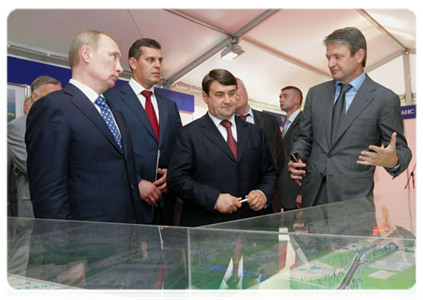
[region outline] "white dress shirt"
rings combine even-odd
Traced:
[[[160,124],[159,120],[158,105],[157,99],[154,92],[154,85],[152,88],[148,89],[145,88],[139,83],[132,78],[131,78],[129,82],[130,87],[131,87],[137,96],[140,102],[144,109],[145,109],[146,98],[140,93],[145,90],[152,92],[151,99],[152,104],[157,118],[158,124]]]
[[[101,108],[95,103],[96,100],[100,95],[103,99],[104,97],[102,94],[98,95],[93,89],[86,85],[74,79],[70,79],[69,83],[73,84],[76,87],[91,101],[96,109],[100,114],[102,116],[101,112]],[[116,121],[112,111],[110,110],[113,119],[117,129],[118,129],[119,133],[120,135],[121,133],[119,127]]]

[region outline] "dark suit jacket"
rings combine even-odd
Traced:
[[[296,209],[296,204],[295,202],[297,195],[301,193],[301,188],[296,182],[292,180],[289,172],[288,171],[288,167],[286,163],[283,168],[281,177],[282,193],[282,206],[286,209]],[[290,154],[294,143],[296,139],[299,132],[300,126],[300,122],[302,113],[301,110],[295,119],[290,126],[288,130],[283,138],[284,150],[284,156],[285,162],[290,161]]]
[[[248,204],[244,202],[241,209],[231,214],[222,214],[215,210],[215,204],[218,197],[221,193],[228,193],[237,197],[245,197],[252,189],[260,189],[266,196],[268,205],[271,205],[277,183],[277,173],[273,166],[265,136],[262,129],[254,125],[236,118],[238,141],[238,161],[236,161],[228,145],[208,114],[178,130],[177,136],[168,171],[168,187],[184,200],[181,219],[181,226],[198,226],[258,215],[262,212],[255,212],[248,208]]]
[[[167,168],[174,143],[177,129],[182,126],[178,109],[175,102],[156,93],[159,110],[159,140],[158,142],[146,113],[137,96],[128,83],[120,88],[110,90],[104,94],[110,105],[120,111],[124,117],[130,131],[134,148],[137,177],[139,182],[144,179],[154,183],[156,176],[156,167],[158,151],[160,150],[159,168]],[[169,194],[165,194],[163,198],[159,203],[163,211],[166,224],[172,224],[172,220],[175,201],[173,195]],[[142,201],[144,218],[147,223],[151,223],[153,214],[157,214],[158,210],[151,207],[146,202]]]
[[[30,191],[35,217],[42,218],[84,220],[130,223],[141,222],[140,208],[139,204],[141,200],[139,194],[134,167],[132,144],[127,127],[120,113],[112,110],[122,136],[123,154],[101,115],[87,97],[74,85],[68,84],[63,90],[51,93],[36,102],[31,109],[27,121],[26,141],[28,154],[27,168],[30,180]]]
[[[292,151],[298,152],[301,159],[309,158],[307,165],[308,174],[303,183],[303,207],[313,206],[323,179],[326,178],[328,201],[330,203],[344,200],[360,198],[373,195],[375,167],[356,164],[361,151],[368,150],[368,145],[388,145],[391,140],[392,133],[397,131],[397,153],[401,166],[400,173],[408,167],[412,155],[407,143],[404,133],[399,97],[390,90],[374,82],[367,75],[340,125],[335,138],[331,143],[331,117],[335,91],[335,80],[326,82],[311,88],[307,95],[305,106],[301,120],[301,129]]]
[[[287,160],[285,160],[283,155],[284,151],[284,145],[282,141],[280,127],[277,119],[275,116],[262,112],[253,109],[254,121],[257,126],[263,128],[268,144],[270,152],[274,166],[277,171],[279,176],[277,189],[276,189],[274,197],[272,201],[272,205],[267,208],[266,211],[268,213],[276,213],[281,211],[281,191],[280,178],[284,165]]]

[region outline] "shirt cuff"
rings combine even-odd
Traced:
[[[260,190],[256,190],[259,192],[263,195],[265,199],[265,203],[266,203],[264,207],[262,208],[265,209],[268,207],[267,198],[265,194],[263,194],[265,193]]]
[[[401,169],[401,165],[399,161],[398,165],[393,168],[385,168],[389,174],[390,173],[393,176],[395,176],[399,175]]]

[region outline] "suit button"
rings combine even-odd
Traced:
[[[132,216],[135,220],[137,217],[137,216],[136,212],[133,212]]]
[[[132,190],[134,190],[134,185],[132,184],[130,185]]]
[[[328,153],[327,158],[331,158],[332,156],[333,155],[329,154]]]

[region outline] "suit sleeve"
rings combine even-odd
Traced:
[[[31,109],[27,121],[26,141],[28,154],[28,161],[27,166],[30,183],[30,191],[35,217],[42,218],[67,219],[71,218],[67,184],[68,180],[69,149],[71,141],[71,135],[67,116],[62,104],[56,99],[52,99],[45,97],[35,103]]]
[[[385,168],[388,172],[395,177],[402,173],[402,172],[406,170],[412,157],[412,153],[408,146],[407,141],[404,135],[403,119],[401,113],[401,109],[399,97],[395,93],[390,93],[390,95],[386,96],[388,98],[385,105],[383,110],[380,116],[379,129],[381,134],[382,142],[386,147],[390,142],[392,133],[395,132],[397,133],[397,140],[396,147],[397,155],[399,159],[400,166],[400,170],[394,174],[391,174],[388,169]]]
[[[292,147],[291,153],[297,152],[303,162],[306,162],[311,153],[313,142],[312,112],[313,110],[312,106],[313,104],[312,97],[312,93],[311,89],[307,95],[305,104],[300,123],[300,129],[297,138],[294,143]]]
[[[266,137],[263,131],[261,130],[262,136],[262,151],[261,174],[261,179],[259,184],[256,189],[262,191],[266,195],[267,205],[271,205],[272,200],[275,194],[275,190],[278,184],[278,173],[274,166],[269,149]]]
[[[194,177],[196,171],[195,160],[195,154],[193,142],[187,132],[186,127],[183,127],[178,130],[168,169],[167,182],[169,190],[175,193],[179,197],[186,201],[190,201],[199,205],[211,212],[214,211],[215,204],[220,194],[220,191],[195,180]],[[207,172],[207,169],[202,171]]]
[[[8,135],[8,142],[7,144],[8,148],[8,152],[13,163],[15,167],[19,169],[23,173],[27,174],[27,169],[26,165],[27,161],[27,156],[26,147],[23,134],[23,132],[21,137],[18,130],[20,130],[15,123],[11,122],[13,123],[9,123],[7,137]]]
[[[282,137],[278,121],[275,118],[274,126],[276,142],[276,146],[277,164],[277,169],[279,176],[281,175],[282,171],[283,168],[286,162],[285,163],[284,152],[284,146],[282,141]]]
[[[180,115],[179,110],[177,106],[176,102],[172,101],[173,105],[174,103],[174,108],[176,116],[176,128],[178,128],[182,127],[182,124]]]

